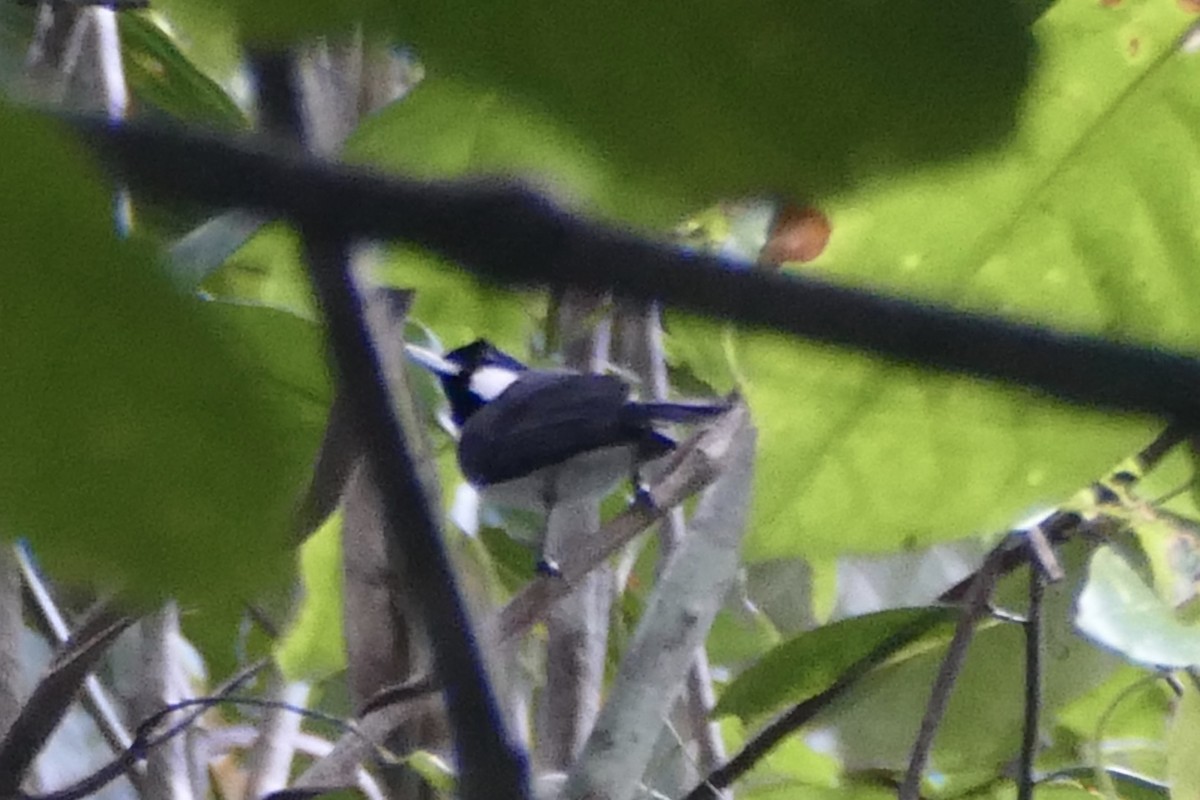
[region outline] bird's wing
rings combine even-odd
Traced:
[[[612,376],[568,373],[525,373],[518,381],[471,416],[462,427],[458,453],[460,466],[468,481],[477,485],[500,483],[561,462],[582,452],[607,446],[638,442],[649,432],[640,426],[629,424],[622,411],[628,397],[628,388],[624,382]]]

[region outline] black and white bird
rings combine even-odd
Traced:
[[[557,503],[605,496],[623,479],[636,478],[641,466],[670,452],[677,443],[659,428],[672,423],[695,423],[722,413],[729,406],[719,403],[638,402],[631,399],[631,386],[618,376],[532,369],[481,339],[442,355],[409,344],[410,356],[437,376],[450,407],[450,416],[458,430],[457,460],[465,479],[488,501],[496,506],[549,512]]]

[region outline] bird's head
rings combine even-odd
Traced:
[[[451,408],[451,415],[455,424],[460,428],[473,413],[507,389],[527,367],[522,363],[482,338],[442,355],[431,350],[414,345],[408,345],[407,350],[411,358],[436,375],[439,379]]]

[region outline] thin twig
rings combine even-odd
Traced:
[[[270,662],[266,659],[262,659],[242,669],[228,680],[210,696],[182,701],[161,709],[142,722],[128,747],[109,763],[73,784],[45,794],[35,795],[17,794],[23,800],[79,800],[97,792],[117,778],[130,772],[146,755],[149,751],[174,737],[192,725],[207,709],[219,703],[252,678]],[[151,732],[167,716],[182,708],[200,706],[162,734],[152,737]]]
[[[1154,440],[1139,452],[1135,458],[1143,474],[1151,471],[1178,445],[1184,442],[1190,434],[1189,428],[1179,423],[1172,423],[1165,428]]]
[[[930,693],[930,697],[913,747],[905,777],[899,791],[899,800],[920,800],[921,779],[952,690],[964,662],[979,619],[986,615],[989,601],[998,576],[999,550],[993,550],[986,558],[977,572],[941,666]]]
[[[1042,667],[1043,645],[1042,624],[1044,592],[1047,578],[1037,564],[1031,563],[1029,569],[1029,606],[1024,626],[1025,638],[1025,693],[1024,724],[1018,781],[1018,800],[1032,800],[1035,782],[1034,769],[1039,739],[1040,713],[1042,698]]]
[[[51,589],[32,561],[24,544],[16,543],[13,548],[25,590],[28,595],[34,618],[45,635],[62,647],[70,639],[71,631],[52,594]],[[93,719],[102,735],[113,751],[118,753],[128,747],[133,739],[121,719],[111,696],[95,674],[85,678],[81,702],[84,708]],[[140,775],[135,773],[129,776],[136,789],[140,784]]]

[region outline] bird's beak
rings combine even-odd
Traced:
[[[435,374],[449,376],[456,375],[462,370],[459,365],[447,360],[440,354],[426,348],[406,343],[405,348],[410,358]]]

